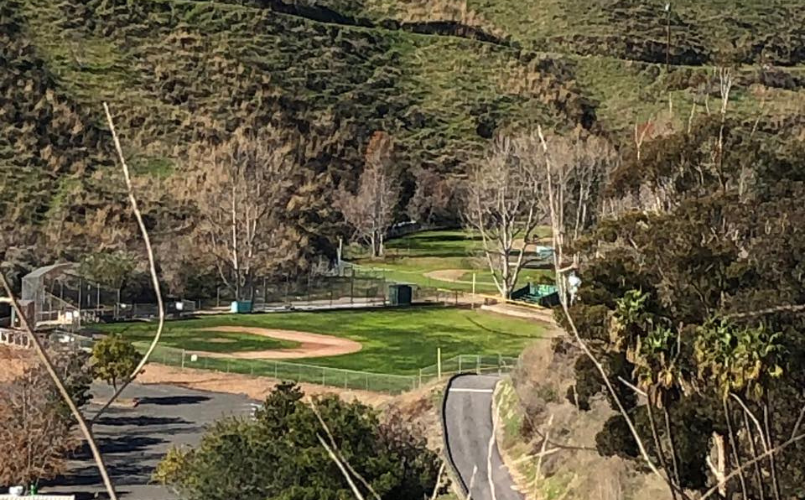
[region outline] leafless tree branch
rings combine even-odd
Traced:
[[[104,102],[104,109],[124,176],[127,188],[128,196],[131,206],[138,223],[143,241],[145,245],[149,263],[149,269],[153,287],[157,298],[159,321],[156,333],[148,349],[134,370],[96,414],[90,422],[94,424],[99,418],[142,371],[156,347],[161,337],[164,328],[165,312],[158,276],[156,269],[154,254],[149,235],[136,199],[129,171],[108,105]]]
[[[117,500],[116,491],[108,473],[99,449],[89,426],[68,392],[63,381],[57,373],[51,360],[40,340],[35,334],[20,306],[4,274],[0,272],[0,280],[24,330],[28,335],[35,348],[37,354],[57,388],[61,397],[70,410],[88,444],[105,486],[111,500]]]
[[[569,326],[576,342],[588,358],[593,363],[603,380],[618,409],[637,444],[640,454],[650,470],[667,484],[671,490],[679,492],[683,498],[688,498],[682,489],[662,473],[651,460],[641,437],[637,431],[631,418],[623,405],[614,388],[605,369],[582,338],[569,311],[567,300],[564,294],[564,287],[559,285],[560,303]],[[554,234],[555,249],[554,247],[556,277],[558,285],[564,280],[558,275],[561,265],[559,259],[562,253],[562,241]],[[555,206],[555,195],[549,183],[550,209],[551,221],[554,228],[561,227],[557,218],[558,211]],[[550,172],[551,166],[551,159],[549,149],[542,130],[541,126],[537,128],[540,141],[546,157],[546,167]]]

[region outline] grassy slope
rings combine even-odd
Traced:
[[[482,257],[480,239],[462,231],[427,231],[388,241],[385,259],[358,259],[358,263],[364,271],[383,276],[392,281],[412,283],[422,286],[443,288],[449,290],[472,291],[472,274],[476,273],[476,291],[480,293],[497,293],[486,263]],[[440,270],[461,270],[466,271],[459,277],[460,282],[444,281],[426,275],[431,272]],[[523,285],[529,281],[537,281],[549,276],[549,272],[535,269],[527,269],[522,272],[519,282]],[[547,236],[546,229],[542,229],[540,235]]]
[[[540,335],[542,328],[537,323],[462,309],[426,308],[367,311],[342,311],[307,313],[291,313],[256,315],[231,315],[208,317],[169,324],[168,335],[174,347],[185,347],[180,338],[198,335],[190,332],[194,329],[221,326],[250,326],[293,330],[341,336],[361,342],[364,346],[362,351],[353,354],[327,358],[302,359],[297,362],[322,366],[394,374],[416,374],[419,368],[435,364],[437,347],[441,347],[444,359],[462,354],[517,355],[526,344]],[[153,324],[130,324],[108,325],[104,329],[110,332],[115,331],[139,340],[153,331]],[[233,344],[209,344],[211,349],[227,350]],[[228,337],[233,334],[215,335]]]
[[[108,137],[104,136],[100,102],[109,100],[134,169],[144,177],[166,177],[180,167],[186,146],[202,137],[223,136],[240,124],[277,121],[312,135],[331,137],[321,149],[307,148],[306,166],[323,182],[322,195],[304,198],[293,220],[317,220],[330,218],[332,184],[353,181],[362,164],[362,151],[373,130],[387,129],[398,140],[400,168],[409,173],[420,165],[447,173],[460,171],[497,130],[519,129],[536,123],[565,129],[595,115],[601,131],[609,131],[616,142],[629,142],[634,124],[659,117],[671,99],[674,115],[662,119],[684,126],[694,104],[701,113],[707,93],[711,110],[719,109],[711,65],[724,42],[738,44],[735,59],[753,63],[763,61],[800,63],[803,58],[802,11],[794,0],[724,2],[674,1],[675,46],[680,64],[699,57],[705,66],[675,66],[671,75],[664,71],[663,23],[657,21],[662,2],[555,0],[472,0],[467,3],[382,0],[316,2],[379,22],[387,18],[418,21],[455,18],[501,37],[504,43],[486,43],[454,36],[415,34],[405,30],[326,23],[237,3],[178,0],[87,0],[11,0],[0,14],[19,25],[20,34],[11,34],[30,55],[11,54],[0,69],[0,98],[17,111],[0,115],[0,124],[13,139],[6,144],[0,137],[0,174],[15,181],[0,189],[0,214],[4,221],[43,227],[60,227],[53,249],[74,239],[79,246],[106,236],[105,247],[120,244],[121,233],[109,234],[104,229],[127,219],[124,200],[111,160]],[[801,67],[781,69],[784,82],[769,83],[754,64],[738,69],[731,110],[751,120],[759,115],[802,118],[805,75]],[[165,189],[143,189],[146,209],[161,223],[185,214]],[[29,55],[43,71],[30,69]],[[33,82],[33,92],[19,92]]]

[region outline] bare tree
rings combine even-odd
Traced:
[[[530,157],[526,142],[521,138],[499,137],[484,160],[471,166],[467,183],[464,216],[467,226],[481,236],[484,254],[495,284],[502,297],[509,298],[516,284],[525,260],[526,250],[538,225],[545,215],[544,194],[544,167],[540,166],[538,159]]]
[[[496,141],[490,153],[483,162],[472,167],[469,175],[465,216],[469,226],[481,235],[485,255],[497,287],[502,296],[507,297],[512,293],[522,268],[528,263],[528,245],[533,242],[534,231],[550,212],[552,216],[555,254],[563,274],[569,269],[562,252],[568,240],[575,240],[595,221],[598,213],[599,193],[616,161],[613,148],[605,141],[594,136],[583,136],[580,130],[568,139],[557,136],[549,137],[552,148],[552,161],[548,162],[538,134],[534,132],[514,138],[502,138]]]
[[[386,132],[378,131],[371,138],[365,154],[365,168],[360,177],[357,192],[353,194],[347,191],[341,191],[336,197],[336,206],[342,213],[346,221],[354,228],[356,238],[370,245],[373,258],[383,255],[385,233],[393,222],[394,210],[399,200],[400,191],[398,181],[392,170],[393,164],[393,140]]]
[[[17,484],[24,485],[35,484],[40,480],[54,477],[65,470],[67,454],[77,447],[78,442],[72,432],[74,424],[70,416],[58,402],[58,395],[47,372],[40,364],[26,370],[21,376],[6,384],[0,385],[0,446],[3,450],[4,457],[0,462],[0,484]]]
[[[577,267],[577,256],[566,257],[564,253],[566,247],[580,238],[584,231],[597,220],[600,212],[600,194],[618,160],[613,147],[606,141],[595,136],[585,136],[578,130],[568,137],[554,135],[540,137],[539,132],[531,134],[527,140],[530,158],[539,158],[538,163],[544,167],[545,190],[550,218],[558,286],[562,300],[567,299],[567,290],[566,276],[568,271]],[[544,142],[550,150],[550,160],[539,157],[548,154]]]
[[[233,292],[237,300],[241,300],[252,290],[256,274],[270,265],[277,254],[282,226],[279,215],[288,199],[293,162],[292,158],[293,143],[277,129],[269,127],[253,133],[241,127],[223,144],[202,144],[191,148],[185,174],[183,196],[199,211],[200,221],[194,232],[194,243],[214,257],[215,265],[221,278]]]

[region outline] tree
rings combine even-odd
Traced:
[[[157,468],[154,478],[172,487],[189,500],[221,500],[235,498],[246,500],[264,500],[268,499],[299,500],[314,499],[337,500],[354,497],[339,467],[330,457],[323,443],[329,447],[350,472],[352,480],[366,497],[370,498],[370,487],[382,500],[420,500],[431,495],[436,486],[439,463],[438,456],[427,449],[425,439],[415,434],[399,420],[381,422],[375,411],[357,402],[346,403],[335,396],[314,397],[311,403],[306,403],[299,388],[292,384],[280,384],[269,395],[253,421],[234,418],[216,422],[195,449],[173,450]]]
[[[385,233],[393,222],[395,208],[399,200],[400,193],[399,182],[393,171],[393,140],[387,133],[380,131],[374,133],[366,149],[364,169],[360,177],[357,190],[354,194],[346,190],[339,192],[336,197],[336,205],[342,213],[345,220],[354,228],[356,238],[370,245],[372,257],[378,257],[383,255]]]
[[[471,166],[467,179],[464,216],[467,226],[481,236],[483,251],[495,284],[502,297],[509,298],[516,284],[521,270],[526,262],[526,253],[535,230],[546,215],[544,195],[545,168],[540,161],[544,156],[537,157],[529,156],[528,144],[524,138],[499,137],[495,142],[484,160]]]
[[[456,217],[458,213],[460,194],[460,180],[454,176],[444,175],[424,168],[415,169],[416,188],[408,204],[407,211],[409,217],[423,224],[445,223],[449,224],[457,222]]]
[[[202,252],[212,256],[219,275],[239,301],[253,292],[256,275],[295,256],[293,247],[283,244],[284,227],[281,215],[290,195],[290,179],[295,162],[293,154],[294,142],[287,134],[271,126],[256,130],[239,128],[223,144],[203,143],[191,147],[184,175],[184,187],[182,195],[198,213],[198,222],[194,227],[192,243]]]
[[[746,498],[797,498],[805,494],[802,485],[805,447],[797,442],[769,456],[769,450],[802,434],[805,411],[805,371],[802,367],[805,290],[801,281],[801,253],[805,245],[799,226],[805,222],[805,210],[797,200],[805,193],[805,172],[798,146],[787,145],[791,137],[764,137],[764,127],[717,117],[693,121],[691,128],[644,143],[640,160],[624,163],[613,173],[608,195],[620,200],[647,192],[649,201],[600,221],[574,244],[584,278],[577,302],[568,309],[581,337],[607,368],[607,378],[613,385],[632,385],[648,395],[647,405],[640,400],[625,402],[642,440],[655,445],[649,451],[654,458],[665,456],[668,477],[678,477],[678,484],[686,489],[704,491],[715,482],[725,496],[735,492]],[[616,416],[596,439],[606,453],[634,456],[634,436],[625,436]],[[577,369],[577,386],[596,390],[601,384],[589,371]],[[653,408],[661,408],[668,424],[651,423]]]
[[[108,336],[96,343],[93,347],[91,360],[94,376],[110,384],[116,392],[118,382],[125,380],[130,376],[137,366],[141,357],[132,343],[124,339],[118,334]]]
[[[10,382],[0,385],[0,447],[3,451],[3,458],[0,462],[0,484],[17,485],[37,485],[39,481],[55,477],[65,471],[67,455],[79,444],[73,433],[75,421],[57,391],[44,367],[37,365],[25,370],[23,374]],[[51,353],[57,371],[67,375],[65,385],[76,404],[83,407],[89,399],[87,395],[91,378],[87,368],[86,357],[72,353]]]
[[[116,290],[118,303],[120,301],[120,292],[127,280],[131,275],[135,268],[135,261],[127,255],[121,252],[99,252],[88,254],[81,262],[78,270],[81,275],[87,279],[94,282]]]

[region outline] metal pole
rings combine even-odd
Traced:
[[[476,273],[473,273],[472,276],[472,307],[473,310],[475,307],[476,285]]]
[[[476,373],[480,375],[481,372],[481,368],[480,355],[476,355]]]
[[[185,358],[186,352],[183,348],[182,352],[181,361],[181,370],[184,370],[185,366]]]
[[[351,268],[350,289],[350,304],[354,304],[354,287],[355,275],[355,271],[354,267],[352,268]]]
[[[459,355],[458,358],[458,372],[461,373],[462,369],[462,355]]]
[[[442,377],[441,355],[441,349],[439,346],[437,349],[437,372],[438,380],[441,381]]]
[[[419,372],[419,388],[423,387],[422,386],[422,370],[420,367]]]

